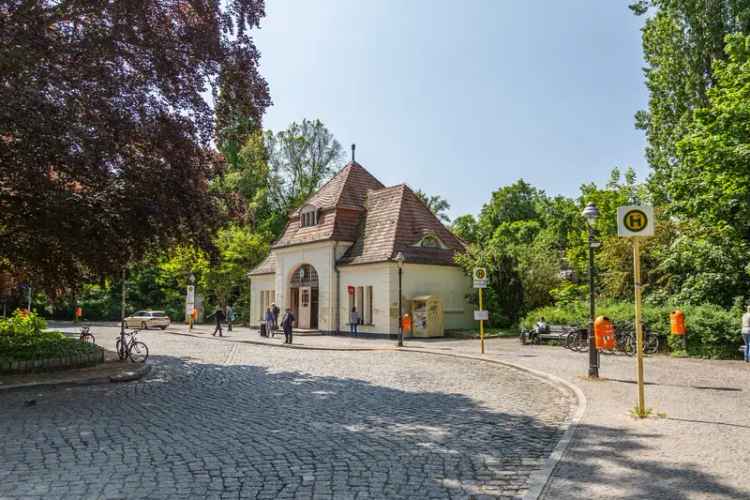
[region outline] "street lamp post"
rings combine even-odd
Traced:
[[[582,213],[587,222],[588,234],[589,260],[589,288],[590,312],[588,337],[589,345],[589,364],[588,375],[592,378],[599,378],[599,354],[596,348],[594,332],[595,312],[595,283],[594,252],[594,248],[598,247],[599,243],[595,238],[594,224],[599,214],[598,209],[593,202],[589,202]]]
[[[403,265],[405,260],[405,256],[402,252],[398,252],[395,258],[398,265],[399,292],[399,313],[398,317],[399,329],[399,335],[398,346],[403,348],[403,330],[402,307],[402,283]]]

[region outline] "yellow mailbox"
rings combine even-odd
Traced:
[[[412,335],[415,337],[439,337],[444,336],[444,313],[442,303],[438,297],[429,295],[411,298],[412,324]]]

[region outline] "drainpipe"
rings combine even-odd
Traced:
[[[336,287],[335,300],[336,304],[335,315],[335,321],[336,335],[340,334],[340,271],[336,264],[337,259],[336,258],[338,242],[335,242],[334,248],[333,259],[333,264],[336,274]]]

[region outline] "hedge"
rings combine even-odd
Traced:
[[[85,343],[75,339],[70,339],[60,332],[45,331],[46,323],[42,318],[33,313],[23,313],[16,311],[13,316],[6,319],[0,319],[0,361],[22,361],[57,358],[68,358],[95,353],[98,349],[93,344]]]
[[[688,335],[687,355],[695,357],[719,359],[731,359],[740,357],[739,348],[742,343],[741,330],[740,326],[742,311],[736,308],[728,310],[712,304],[688,305],[678,307],[685,313],[685,324]],[[539,308],[529,313],[521,322],[521,327],[530,328],[543,316],[548,324],[556,324],[586,326],[589,320],[589,304],[585,302],[577,302],[569,304]],[[643,322],[652,332],[667,335],[670,331],[670,314],[675,308],[667,306],[658,306],[645,304],[642,313]],[[607,316],[616,324],[628,323],[632,324],[634,320],[634,304],[625,302],[597,304],[596,311],[597,316]],[[684,354],[680,338],[669,335],[669,346],[674,353]]]

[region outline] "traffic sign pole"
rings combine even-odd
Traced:
[[[640,242],[637,236],[633,240],[634,275],[635,301],[635,320],[637,351],[637,372],[638,398],[638,405],[637,412],[639,417],[646,418],[644,386],[643,344],[643,334],[641,320],[641,283],[640,260]]]
[[[484,336],[484,327],[483,329],[484,320],[480,320],[480,335],[481,353],[483,354],[485,353]],[[479,287],[479,309],[483,311],[483,289]]]

